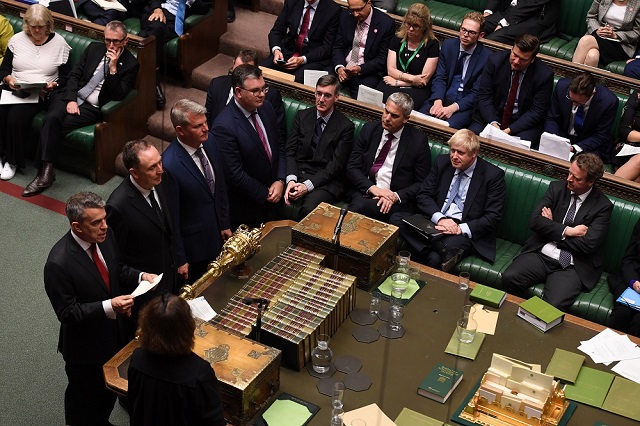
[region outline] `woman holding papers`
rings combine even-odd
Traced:
[[[619,147],[622,148],[627,144],[627,149],[632,148],[640,150],[640,110],[638,106],[640,102],[640,91],[634,90],[629,97],[624,107],[622,116],[619,125]],[[640,182],[640,152],[628,156],[616,156],[613,163],[620,166],[614,175],[633,181]]]
[[[384,103],[390,94],[401,91],[410,95],[414,101],[414,105],[422,105],[431,93],[431,79],[435,72],[437,65],[439,53],[439,44],[433,33],[430,13],[427,5],[416,3],[409,7],[402,24],[396,33],[396,37],[390,42],[387,59],[387,74],[376,88],[384,94],[383,99]]]
[[[193,426],[201,425],[214,426],[226,426],[222,402],[217,378],[210,364],[193,352],[195,324],[189,305],[186,301],[174,295],[166,293],[151,300],[141,311],[139,319],[140,347],[133,352],[128,372],[128,400],[131,426],[150,425]]]
[[[66,66],[71,48],[63,37],[53,32],[54,26],[53,17],[47,8],[39,4],[34,4],[27,9],[24,18],[23,31],[16,34],[10,39],[0,70],[0,78],[4,84],[0,101],[0,178],[5,181],[14,177],[17,168],[25,167],[24,146],[29,138],[32,119],[37,113],[45,108],[48,95],[59,86],[61,77],[67,74]],[[35,88],[25,88],[27,83],[39,83]],[[33,99],[29,100],[30,94]]]
[[[618,299],[627,288],[635,292],[636,297],[640,292],[640,219],[636,224],[623,258],[621,269],[621,276],[608,275],[608,279],[609,285],[615,299]],[[630,307],[634,303],[625,299],[622,303],[616,301],[611,315],[607,323],[609,327],[622,331],[640,338],[640,306]],[[640,298],[635,297],[636,301]]]

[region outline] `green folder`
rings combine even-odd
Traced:
[[[602,409],[612,412],[625,417],[640,421],[640,404],[638,404],[638,397],[640,394],[640,384],[619,376],[616,376],[603,404]]]
[[[579,373],[585,358],[583,355],[578,354],[561,349],[556,348],[553,356],[544,374],[555,376],[554,377],[568,383],[575,383],[577,377]]]
[[[565,388],[565,395],[568,399],[596,407],[601,408],[604,402],[610,387],[614,379],[614,375],[610,373],[583,366],[580,370],[574,385],[568,384]]]
[[[457,330],[455,330],[451,338],[446,347],[445,352],[454,355],[472,360],[476,360],[475,359],[483,342],[485,337],[485,333],[476,332],[473,342],[469,343],[463,343],[459,342]]]
[[[451,426],[447,423],[442,422],[444,421],[434,419],[425,415],[404,407],[401,412],[393,422],[398,426]]]

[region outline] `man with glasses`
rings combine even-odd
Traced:
[[[386,62],[389,45],[395,31],[394,21],[385,13],[372,7],[369,0],[348,0],[348,9],[342,11],[332,56],[333,67],[330,71],[338,76],[340,83],[349,89],[351,97],[356,98],[358,90],[360,84],[373,88],[377,86],[386,70]]]
[[[354,134],[354,124],[343,114],[335,109],[335,103],[339,97],[340,85],[336,76],[327,75],[320,78],[316,84],[315,107],[299,111],[296,115],[286,144],[287,166],[287,184],[284,196],[285,204],[298,206],[300,216],[304,217],[322,202],[333,203],[342,199],[345,189],[345,171],[348,159],[352,149]]]
[[[597,84],[594,76],[588,72],[582,72],[570,79],[566,78],[559,80],[555,88],[544,127],[545,132],[568,138],[571,144],[571,152],[575,154],[581,152],[592,152],[597,155],[606,163],[610,161],[612,140],[611,129],[616,118],[619,100],[616,95],[603,85]]]
[[[279,131],[275,112],[271,104],[265,101],[265,96],[269,89],[266,85],[260,69],[253,65],[244,64],[235,68],[232,74],[232,83],[234,90],[234,99],[223,109],[214,122],[212,131],[221,155],[223,168],[228,188],[231,224],[233,231],[241,224],[254,227],[275,218],[275,205],[281,202],[285,186],[286,170],[285,143]]]
[[[41,131],[39,144],[35,157],[35,165],[38,170],[37,176],[25,189],[21,195],[28,197],[36,195],[52,185],[55,180],[54,162],[57,143],[61,140],[63,135],[75,129],[102,121],[101,107],[109,102],[123,99],[134,87],[139,66],[137,60],[125,47],[127,43],[127,29],[121,21],[112,21],[106,25],[104,32],[104,42],[94,42],[87,47],[69,75],[66,85],[51,102]]]
[[[484,12],[486,19],[485,30],[487,34],[487,39],[509,44],[513,43],[516,37],[521,34],[531,34],[536,36],[543,42],[547,41],[556,34],[556,24],[559,13],[560,1],[554,0],[488,0]]]
[[[445,40],[442,45],[435,76],[433,80],[431,96],[418,111],[449,122],[450,127],[457,129],[466,128],[470,124],[479,84],[479,78],[491,51],[478,41],[484,34],[483,29],[485,21],[484,16],[479,12],[470,12],[465,15],[460,30],[459,38]]]

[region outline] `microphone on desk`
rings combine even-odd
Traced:
[[[341,231],[343,221],[347,213],[349,208],[349,204],[347,204],[341,209],[340,214],[336,226],[335,226],[333,235],[332,239],[332,243],[335,244],[337,243],[339,235]]]
[[[256,303],[260,305],[268,306],[270,302],[270,300],[263,298],[257,298],[245,297],[242,301],[244,304],[249,305],[256,304]]]

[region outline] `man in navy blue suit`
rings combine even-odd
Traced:
[[[604,86],[596,84],[596,80],[590,72],[583,72],[570,79],[566,78],[559,80],[555,88],[550,107],[544,127],[544,131],[570,139],[572,153],[587,152],[592,152],[600,156],[605,163],[610,160],[612,140],[611,129],[615,120],[619,101],[616,95]]]
[[[435,77],[432,84],[432,93],[430,97],[418,111],[449,122],[450,127],[457,129],[466,128],[470,124],[479,84],[479,78],[486,62],[490,55],[490,50],[478,41],[484,34],[484,16],[479,12],[469,12],[465,16],[461,26],[459,38],[455,39],[447,39],[443,42],[441,50]]]
[[[386,62],[389,45],[395,31],[394,21],[386,14],[372,7],[370,0],[348,0],[348,10],[342,10],[332,57],[333,67],[331,71],[336,73],[342,85],[349,88],[351,96],[355,98],[360,84],[373,88],[377,86],[386,70]],[[361,41],[354,44],[354,39]]]
[[[212,132],[220,151],[225,178],[228,186],[230,213],[232,229],[236,229],[241,223],[253,227],[275,218],[275,205],[282,202],[286,173],[285,141],[279,131],[275,112],[271,104],[265,101],[265,96],[269,89],[265,84],[261,70],[255,66],[246,64],[235,68],[232,74],[232,84],[234,92],[234,98],[220,113],[214,122]]]
[[[176,138],[162,155],[164,169],[168,176],[173,213],[177,271],[178,277],[186,283],[192,283],[206,272],[208,263],[218,256],[224,240],[231,236],[229,216],[227,190],[218,151],[207,125],[204,107],[188,99],[182,99],[174,104],[170,115],[176,134]]]

